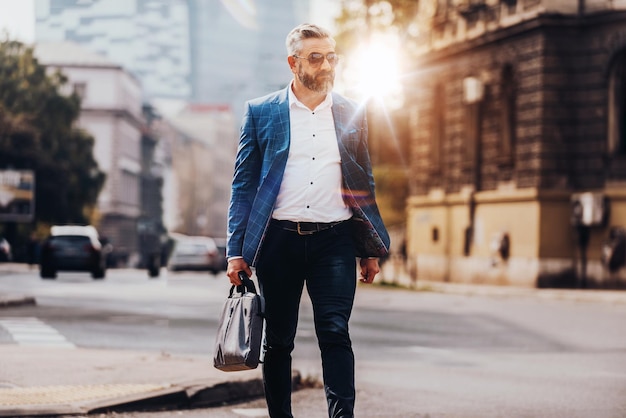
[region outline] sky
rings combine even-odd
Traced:
[[[7,30],[11,39],[15,39],[25,43],[30,43],[34,42],[34,29],[35,23],[34,4],[34,0],[0,0],[0,40],[5,39],[4,31]]]

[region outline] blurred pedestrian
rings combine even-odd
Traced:
[[[316,332],[321,352],[325,391],[330,417],[352,417],[355,403],[354,358],[348,328],[356,287],[357,274],[355,257],[359,257],[361,282],[372,283],[379,270],[378,257],[387,256],[390,242],[375,200],[374,184],[367,144],[367,125],[364,107],[332,91],[338,58],[334,40],[326,30],[311,24],[301,24],[286,36],[287,60],[294,77],[287,88],[247,102],[236,160],[229,211],[227,252],[228,258],[227,274],[232,284],[239,285],[238,271],[244,271],[250,276],[254,267],[265,302],[266,329],[263,370],[266,401],[270,417],[291,417],[291,358],[297,326],[300,299],[305,283],[313,306]]]
[[[39,263],[40,244],[36,232],[32,232],[29,237],[27,245],[27,260],[30,270]]]

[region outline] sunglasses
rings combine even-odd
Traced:
[[[303,57],[295,55],[292,56],[296,58],[308,60],[310,65],[314,67],[318,67],[323,63],[325,58],[327,60],[331,67],[335,67],[338,63],[339,59],[339,55],[333,52],[323,55],[322,53],[314,52],[307,57]]]

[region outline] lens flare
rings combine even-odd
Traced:
[[[221,0],[222,3],[236,21],[244,27],[248,29],[255,30],[259,27],[257,20],[257,10],[254,0]]]
[[[375,98],[390,103],[396,101],[401,92],[399,68],[398,39],[394,35],[371,35],[370,41],[362,45],[352,54],[346,69],[345,82],[349,89],[354,91],[361,99]]]

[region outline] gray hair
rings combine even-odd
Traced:
[[[332,41],[334,47],[336,43],[335,40],[327,30],[313,24],[304,23],[299,25],[290,31],[286,39],[286,45],[288,56],[296,55],[302,50],[302,41],[306,39],[313,38],[323,39],[327,38]]]

